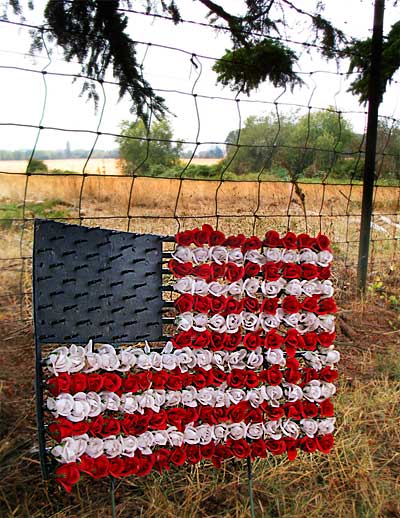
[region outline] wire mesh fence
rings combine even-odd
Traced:
[[[144,25],[138,34],[153,36],[135,40],[143,71],[152,77],[156,94],[164,96],[170,108],[178,136],[163,138],[153,133],[151,125],[137,136],[116,130],[115,118],[129,119],[127,104],[116,105],[118,82],[81,75],[77,62],[68,63],[48,48],[45,26],[34,23],[1,19],[0,23],[13,43],[20,36],[23,47],[12,44],[0,51],[2,83],[16,89],[14,97],[9,89],[2,99],[4,107],[0,121],[0,133],[17,147],[19,142],[31,142],[26,162],[0,161],[0,227],[4,245],[0,252],[3,275],[3,303],[19,302],[23,319],[29,319],[31,292],[30,286],[33,220],[38,215],[63,221],[131,231],[169,234],[207,222],[228,233],[252,233],[262,236],[270,227],[281,231],[325,233],[331,237],[336,257],[336,280],[343,293],[353,293],[359,241],[367,112],[348,92],[347,62],[315,67],[314,42],[281,38],[302,54],[300,75],[305,85],[299,92],[268,86],[251,96],[230,93],[214,85],[215,75],[211,68],[218,58],[211,54],[209,41],[216,25],[186,18],[177,28],[166,15],[124,9],[130,23]],[[395,78],[385,97],[379,120],[369,271],[372,276],[392,273],[395,268],[400,236],[400,121],[394,93],[399,84]],[[32,170],[31,165],[45,145],[66,141],[81,142],[88,150],[80,162],[62,158],[62,166],[52,171]],[[143,143],[142,154],[132,165],[117,159],[104,160],[100,165],[95,157],[98,150],[116,147],[122,141]],[[178,147],[187,156],[172,167],[150,167],[153,150],[163,144]],[[72,81],[81,86],[86,81],[97,84],[98,110],[92,115],[77,96]],[[41,35],[44,51],[32,61],[23,52],[31,30]],[[199,165],[199,154],[216,145],[225,150],[225,156],[211,167]],[[184,38],[185,45],[171,44]],[[222,34],[230,30],[226,27],[218,27]],[[154,121],[150,105],[147,116]]]

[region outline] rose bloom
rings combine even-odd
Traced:
[[[282,250],[278,248],[268,248],[264,250],[264,257],[265,255],[266,262],[270,262],[277,263],[281,261],[282,255]]]
[[[264,238],[263,244],[268,247],[277,247],[282,246],[282,241],[280,237],[278,232],[274,230],[269,230],[265,235],[265,240]]]

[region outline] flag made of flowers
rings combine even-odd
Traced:
[[[162,350],[153,350],[148,345],[115,347],[111,344],[59,347],[46,358],[46,405],[49,413],[48,432],[51,437],[50,453],[57,463],[55,470],[57,480],[69,492],[84,474],[92,478],[138,476],[208,459],[218,469],[224,459],[286,454],[290,460],[295,459],[298,451],[328,453],[333,446],[334,414],[331,398],[335,392],[339,354],[334,348],[335,306],[330,270],[332,256],[329,238],[320,234],[316,237],[288,232],[281,237],[274,229],[267,232],[264,239],[239,235],[228,237],[206,224],[201,228],[176,234],[176,244],[168,267],[174,278],[175,331]]]

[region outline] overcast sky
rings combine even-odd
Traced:
[[[197,78],[194,93],[210,96],[223,96],[231,100],[197,98],[200,115],[200,132],[198,140],[202,142],[223,142],[229,131],[238,127],[239,115],[234,95],[229,89],[216,86],[216,75],[212,70],[213,60],[198,57],[198,68],[193,67],[190,54],[146,45],[138,45],[138,55],[144,59],[144,74],[154,88],[190,93]],[[338,110],[360,112],[345,115],[352,123],[355,131],[362,131],[365,124],[365,108],[359,106],[357,100],[346,92],[349,84],[345,76],[335,72],[347,72],[347,63],[342,63],[338,69],[335,63],[322,60],[315,54],[307,56],[303,46],[297,45],[292,47],[301,57],[301,70],[306,85],[291,93],[265,84],[249,98],[241,94],[239,105],[242,125],[248,115],[262,115],[275,109],[273,104],[276,99],[281,114],[296,110],[292,104],[304,105],[298,113],[307,113],[307,106],[320,107],[335,106]],[[1,90],[0,108],[0,149],[32,148],[36,137],[36,130],[3,125],[4,123],[39,124],[43,107],[45,89],[42,74],[30,73],[0,67]],[[174,27],[172,22],[141,15],[129,14],[129,31],[134,40],[180,48],[190,53],[219,58],[231,42],[225,32],[216,34],[212,29],[184,23]],[[79,80],[72,84],[70,78],[46,75],[47,98],[42,125],[75,130],[97,130],[100,112],[95,114],[92,103],[79,96],[82,84]],[[45,54],[33,58],[25,54],[29,51],[30,38],[28,29],[1,23],[0,38],[0,65],[30,68],[41,71],[48,63],[47,72],[79,73],[80,67],[77,63],[65,63],[60,52],[54,51],[49,65]],[[373,2],[365,0],[327,0],[326,16],[349,35],[364,37],[371,34],[373,14]],[[191,141],[197,140],[198,124],[193,96],[174,93],[163,93],[169,108],[176,138]],[[100,131],[118,134],[120,121],[131,118],[128,98],[118,103],[117,87],[105,85],[106,101]],[[38,149],[64,149],[68,140],[72,148],[91,148],[95,137],[85,133],[43,130],[40,135]],[[380,114],[400,118],[399,84],[394,84],[387,90]],[[204,21],[207,10],[198,2],[180,0],[181,14],[184,19]],[[36,12],[26,11],[26,23],[40,23],[44,1],[35,0]],[[385,15],[385,31],[400,17],[389,1]],[[116,147],[114,137],[100,136],[96,148],[111,149]],[[298,32],[291,35],[296,39],[306,42],[307,36],[297,21],[292,21]],[[230,10],[234,4],[240,8],[241,0],[219,2]],[[134,9],[143,10],[141,2],[133,2]],[[302,7],[312,4],[311,0],[302,0]],[[316,72],[310,76],[307,72]]]

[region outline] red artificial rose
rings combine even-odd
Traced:
[[[297,383],[301,378],[301,374],[299,370],[299,363],[296,359],[292,357],[293,358],[287,358],[286,365],[285,374],[285,378],[287,382],[292,383]]]
[[[247,262],[244,269],[244,276],[247,277],[253,277],[257,276],[260,272],[260,265],[257,264],[253,262]]]
[[[108,458],[104,455],[101,456],[94,459],[94,464],[92,474],[91,474],[93,478],[98,479],[104,478],[108,476],[109,474],[109,462]]]
[[[200,446],[200,447],[202,458],[211,458],[215,453],[215,443],[211,441],[210,443],[203,445]]]
[[[125,463],[123,458],[119,457],[116,457],[109,459],[109,474],[114,477],[118,478],[122,477],[125,469]]]
[[[287,354],[289,357],[293,357],[295,355],[296,351],[297,348],[301,349],[303,345],[304,341],[302,337],[298,331],[294,329],[289,329],[286,334],[285,341],[286,350]]]
[[[295,460],[297,456],[297,452],[296,448],[298,445],[298,440],[293,438],[287,437],[284,438],[287,453],[289,461]]]
[[[270,262],[266,262],[262,267],[262,271],[264,272],[264,279],[267,281],[275,281],[279,279],[280,277],[280,267],[279,263]]]
[[[187,458],[187,462],[191,464],[195,464],[199,462],[202,458],[201,450],[199,445],[194,444],[192,445],[187,445],[186,450]]]
[[[242,369],[232,369],[232,370],[228,375],[226,380],[228,385],[234,388],[243,388],[245,385],[246,378],[246,374],[244,370]]]
[[[180,295],[179,298],[174,301],[174,306],[180,314],[181,313],[188,312],[192,310],[194,302],[194,296],[190,294],[187,293]]]
[[[175,239],[177,244],[184,246],[188,246],[193,243],[193,232],[189,230],[185,230],[187,231],[181,232],[176,234]]]
[[[175,375],[171,374],[168,378],[165,387],[170,390],[177,391],[181,390],[183,385],[182,380],[182,379],[179,374]]]
[[[284,338],[274,329],[268,332],[265,337],[265,346],[268,348],[275,349],[281,347],[281,346],[284,342]]]
[[[211,342],[211,337],[212,335],[210,331],[206,330],[201,332],[200,332],[194,337],[192,345],[193,348],[208,348]]]
[[[221,444],[216,445],[215,451],[215,455],[221,459],[226,459],[232,457],[232,451],[230,447],[227,443],[223,444],[219,443]]]
[[[199,419],[204,423],[212,425],[212,424],[216,424],[219,422],[217,418],[214,413],[214,408],[207,406],[203,406],[199,407]]]
[[[199,277],[203,279],[208,280],[210,277],[210,265],[206,263],[192,267],[192,275]]]
[[[244,347],[250,351],[254,351],[263,344],[263,340],[260,335],[261,334],[257,331],[251,331],[250,333],[246,333],[245,337],[243,339],[243,343]]]
[[[146,476],[150,473],[153,468],[155,460],[155,459],[154,455],[137,455],[137,463],[138,467],[136,473],[134,473],[138,476]]]
[[[327,399],[323,401],[319,404],[320,417],[333,417],[334,415],[334,407],[332,403],[329,399]]]
[[[234,456],[238,458],[244,458],[249,456],[251,452],[250,446],[248,442],[244,439],[237,439],[239,440],[234,440],[230,441],[229,445],[231,449]]]
[[[325,266],[327,267],[321,267],[319,270],[318,278],[321,280],[326,280],[330,278],[331,277],[331,273],[330,266]]]
[[[219,369],[214,369],[213,372],[214,383],[215,385],[219,385],[226,381],[227,375],[228,374]]]
[[[233,248],[238,248],[242,246],[246,238],[244,234],[240,234],[236,236],[234,235],[230,236],[225,240],[224,245]]]
[[[239,332],[234,333],[226,334],[225,343],[224,341],[225,349],[228,351],[235,351],[239,345],[242,338],[240,330]]]
[[[287,313],[292,314],[297,313],[299,312],[301,308],[301,304],[295,296],[291,295],[284,297],[281,304],[282,309]]]
[[[301,266],[302,273],[302,277],[306,280],[310,280],[315,279],[318,277],[319,270],[317,266],[313,264],[309,263],[303,263]]]
[[[316,238],[316,244],[320,250],[329,250],[330,243],[330,239],[327,236],[320,233],[319,233],[317,237]]]
[[[128,374],[127,377],[122,379],[122,383],[123,391],[126,392],[130,392],[134,393],[138,391],[139,387],[137,376],[132,374]]]
[[[73,463],[67,463],[60,466],[55,470],[55,476],[58,483],[63,486],[68,493],[71,492],[72,486],[76,484],[79,480],[80,476],[80,472],[77,465],[74,461]]]
[[[325,454],[329,453],[332,449],[334,445],[334,436],[329,433],[322,436],[320,436],[316,438],[317,446],[318,450]]]
[[[80,463],[79,461],[78,467],[79,471],[91,475],[94,467],[94,459],[86,454],[83,454],[80,458]]]
[[[303,409],[303,405],[302,401],[297,401],[295,402],[287,403],[283,405],[285,412],[286,415],[288,419],[299,420],[305,417],[305,415]]]
[[[48,431],[52,438],[54,438],[57,442],[61,442],[64,438],[72,435],[73,431],[73,425],[70,421],[63,417],[59,417],[51,423],[50,423],[48,427]]]
[[[319,296],[313,295],[314,296],[306,297],[304,300],[302,304],[302,309],[309,312],[317,312],[318,310],[318,304]]]
[[[308,248],[312,248],[313,245],[315,241],[313,237],[312,239],[308,234],[304,233],[297,235],[297,241],[298,247],[299,249]]]
[[[119,434],[121,430],[121,426],[119,421],[113,417],[111,417],[105,416],[103,422],[103,428],[101,432],[101,437],[107,437],[110,435],[117,435]]]
[[[168,373],[164,371],[160,371],[156,372],[152,372],[152,388],[159,390],[164,388],[167,381],[169,377]]]
[[[211,280],[215,281],[220,278],[223,278],[225,274],[226,268],[225,264],[220,264],[213,262],[210,265],[210,271],[209,280]]]
[[[209,240],[211,235],[214,230],[212,226],[208,224],[203,224],[202,227],[202,231],[206,233],[208,236],[208,242]]]
[[[101,436],[104,420],[103,415],[99,415],[91,419],[89,428],[91,435],[96,436]]]
[[[192,376],[192,385],[196,387],[199,390],[209,385],[208,381],[208,377],[205,373],[199,372]]]
[[[265,238],[263,242],[264,246],[270,247],[274,247],[273,248],[282,246],[282,241],[278,232],[274,230],[270,230],[265,234]]]
[[[191,330],[187,330],[189,331],[183,331],[179,333],[179,334],[172,338],[172,341],[174,345],[177,349],[180,349],[186,347],[190,347],[192,344],[193,331]]]
[[[305,436],[299,440],[299,443],[302,450],[306,452],[311,453],[316,451],[318,447],[318,444],[316,438],[313,438]]]
[[[154,468],[161,474],[164,468],[167,472],[169,470],[170,464],[170,457],[171,451],[166,448],[159,448],[153,453],[154,459],[155,457]]]
[[[103,376],[99,374],[95,373],[91,373],[87,375],[87,387],[88,391],[92,391],[97,392],[101,391],[101,390],[103,386]]]
[[[304,401],[302,404],[303,407],[303,411],[306,418],[313,418],[318,416],[318,406],[314,403],[308,401]]]
[[[139,417],[139,416],[135,414],[131,414],[129,415],[125,415],[121,421],[120,423],[122,428],[122,429],[126,435],[136,435],[136,428]]]
[[[103,375],[103,389],[110,392],[114,392],[118,391],[121,387],[122,383],[122,381],[121,377],[114,373],[108,372]]]
[[[246,401],[242,401],[236,405],[232,405],[228,410],[228,418],[233,422],[237,422],[244,421],[249,411],[249,407],[247,402]]]
[[[259,303],[257,299],[252,297],[246,297],[242,299],[243,303],[243,306],[244,310],[254,313],[258,312],[260,308],[260,307]]]
[[[225,278],[230,282],[235,282],[243,278],[244,272],[244,268],[241,266],[236,265],[235,263],[229,262],[226,265]]]
[[[152,376],[152,372],[149,371],[136,374],[136,380],[137,378],[139,388],[143,391],[149,389],[151,384]]]
[[[185,446],[181,446],[174,449],[172,451],[169,459],[171,463],[177,466],[181,466],[185,463],[187,458]]]
[[[304,383],[308,383],[312,380],[318,379],[318,373],[315,369],[308,367],[304,367],[302,370],[302,379]]]
[[[261,408],[255,408],[249,407],[249,411],[246,417],[245,423],[246,421],[247,425],[249,423],[260,423],[264,421],[264,419],[263,412]]]
[[[319,304],[319,308],[318,313],[322,315],[332,313],[336,313],[337,311],[337,307],[335,302],[333,298],[329,297],[331,298],[322,299]]]
[[[73,423],[73,430],[72,435],[82,435],[88,433],[88,432],[90,428],[90,423],[86,421],[79,421],[81,422],[77,422]]]
[[[192,268],[193,270],[192,263],[190,262],[181,263],[175,259],[171,259],[168,264],[168,267],[175,277],[183,277],[188,275],[192,273]]]
[[[260,311],[264,313],[269,314],[275,315],[278,305],[279,298],[277,297],[273,297],[275,298],[264,298],[264,299],[261,305]]]
[[[226,302],[226,298],[223,296],[217,297],[214,296],[210,297],[210,308],[212,313],[221,313],[224,311]]]
[[[285,414],[283,408],[279,407],[273,407],[268,405],[267,410],[266,408],[266,413],[269,420],[273,421],[281,419]]]
[[[196,422],[200,419],[199,418],[200,413],[199,408],[189,407],[187,407],[182,418],[183,425],[184,424],[188,425],[187,424],[191,423]]]
[[[227,334],[223,333],[212,332],[211,335],[210,347],[213,351],[217,351],[222,350],[224,349],[227,338]]]
[[[306,333],[303,335],[304,345],[304,349],[311,351],[313,351],[316,349],[318,338],[317,339],[317,334],[314,332],[308,332],[310,333]]]
[[[53,396],[57,397],[61,393],[68,393],[70,390],[71,378],[68,373],[61,373],[57,376],[52,377],[47,380],[47,385],[48,389]]]
[[[274,365],[269,368],[260,372],[260,379],[263,381],[267,381],[268,384],[271,385],[275,386],[280,384],[281,382],[283,377],[278,365]]]
[[[87,387],[87,380],[85,374],[80,373],[76,373],[71,375],[70,380],[70,390],[72,394],[74,394],[78,392],[84,392]]]
[[[225,407],[215,407],[213,412],[217,422],[227,421],[228,419],[227,408]]]
[[[285,248],[290,249],[297,249],[297,236],[292,232],[287,232],[285,236],[282,237],[282,241]]]
[[[175,408],[168,409],[168,421],[172,426],[176,426],[177,427],[179,431],[183,431],[183,426],[182,421],[185,416],[185,409],[177,407]]]
[[[327,366],[325,367],[319,371],[319,379],[323,381],[331,383],[335,381],[338,377],[338,371]]]
[[[197,228],[196,228],[192,231],[193,233],[193,240],[196,245],[200,247],[201,247],[206,244],[208,244],[210,233],[208,228],[201,230]]]
[[[265,441],[262,439],[253,440],[250,446],[251,450],[251,458],[254,459],[258,457],[263,458],[267,457],[266,456],[266,448]]]
[[[214,246],[223,245],[226,239],[224,233],[221,232],[217,230],[213,230],[209,238],[209,242],[210,246]]]
[[[282,276],[286,279],[298,279],[302,277],[302,270],[301,266],[294,263],[286,263],[283,267],[282,272]]]
[[[256,372],[249,370],[250,371],[246,371],[246,375],[245,384],[248,388],[254,388],[258,386],[259,384],[259,378]]]
[[[195,295],[193,301],[193,309],[198,312],[203,313],[207,313],[210,309],[211,303],[210,299],[206,296],[201,296]],[[189,311],[191,310],[186,310]]]
[[[246,251],[253,250],[261,248],[262,244],[261,240],[256,236],[251,236],[253,237],[246,238],[241,248],[244,254]]]
[[[238,301],[234,297],[230,296],[226,298],[225,307],[223,314],[225,315],[233,313],[235,314],[239,314],[243,309],[243,304],[242,300]]]
[[[278,455],[283,454],[286,450],[286,445],[283,439],[276,440],[272,439],[270,439],[265,441],[266,447],[266,449],[272,453],[274,455]]]
[[[331,346],[336,337],[336,333],[335,332],[331,333],[326,332],[322,332],[317,335],[318,341],[321,346],[327,348]]]

